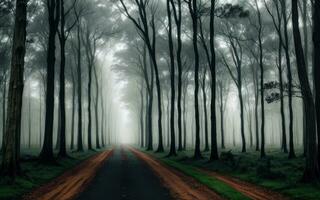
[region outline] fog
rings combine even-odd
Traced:
[[[271,149],[290,153],[288,157],[310,153],[307,144],[317,146],[316,142],[309,144],[312,139],[316,140],[315,120],[307,114],[315,105],[308,107],[312,94],[316,94],[312,57],[312,44],[311,4],[306,2],[300,12],[300,32],[303,58],[297,56],[297,42],[294,37],[294,23],[289,20],[292,14],[288,6],[289,2],[279,3],[271,0],[229,1],[160,1],[156,0],[140,1],[122,0],[118,1],[82,0],[67,1],[63,4],[65,11],[59,18],[53,14],[56,8],[48,6],[44,0],[30,0],[28,4],[27,17],[24,73],[21,81],[24,85],[22,98],[21,125],[15,124],[21,137],[17,144],[21,146],[21,153],[32,150],[43,156],[51,156],[51,152],[58,152],[66,148],[66,152],[98,149],[108,145],[128,144],[155,151],[170,150],[169,156],[183,150],[195,150],[195,157],[201,157],[201,152],[216,149],[216,158],[223,149],[238,151],[261,151],[262,158]],[[12,105],[11,80],[14,75],[10,74],[11,47],[13,43],[14,6],[8,1],[0,12],[0,40],[1,132],[0,143],[5,144],[5,133],[13,121],[8,120],[12,114],[8,105]],[[305,66],[299,66],[300,59],[304,60]],[[54,27],[54,21],[58,19],[58,25]]]

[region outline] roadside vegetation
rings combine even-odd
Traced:
[[[166,157],[166,153],[161,154],[144,151],[145,152],[160,160],[165,164],[178,170],[194,178],[203,184],[207,186],[228,199],[246,199],[241,194],[223,182],[198,171],[198,169],[205,169],[226,175],[273,190],[293,199],[302,199],[315,200],[319,199],[320,193],[320,184],[305,184],[300,181],[303,173],[305,158],[302,156],[297,156],[297,158],[289,160],[285,159],[286,155],[274,149],[268,149],[266,152],[268,153],[268,157],[261,159],[259,156],[259,152],[253,151],[249,151],[243,155],[239,149],[230,151],[226,150],[222,151],[220,156],[220,160],[213,162],[208,162],[209,157],[209,153],[203,152],[204,159],[200,160],[193,160],[193,151],[189,150],[190,151],[179,152],[178,156],[174,157]],[[297,150],[297,155],[301,155],[301,151]]]
[[[17,177],[14,184],[8,184],[8,180],[4,179],[0,179],[0,200],[12,200],[21,199],[21,197],[36,188],[37,188],[61,175],[66,171],[76,166],[83,161],[100,152],[100,150],[98,151],[74,152],[69,154],[69,157],[59,158],[56,160],[55,164],[44,164],[35,159],[37,154],[37,149],[29,150],[22,156],[21,165],[22,176]]]

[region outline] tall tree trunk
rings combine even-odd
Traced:
[[[255,93],[255,106],[254,110],[255,114],[255,125],[256,141],[256,151],[259,151],[260,149],[259,129],[259,121],[258,116],[259,118],[258,107],[259,95],[258,88],[257,84],[258,84],[256,80],[255,81],[255,86],[256,84]],[[256,76],[255,74],[255,80],[256,78],[257,74]],[[257,73],[256,71],[255,73]]]
[[[282,41],[279,42],[278,55],[278,60],[279,58],[278,65],[278,70],[280,89],[280,104],[281,122],[282,141],[281,147],[284,152],[284,153],[288,153],[287,145],[286,126],[285,112],[284,103],[284,90],[282,72],[283,68],[282,67]],[[282,38],[283,37],[279,36],[279,40],[282,40]]]
[[[170,147],[170,97],[169,90],[166,95],[167,97],[167,139],[168,147]]]
[[[192,20],[193,35],[193,39],[194,61],[194,67],[195,71],[194,73],[195,87],[194,91],[195,105],[195,144],[194,159],[198,159],[202,158],[200,147],[200,127],[199,106],[199,101],[198,97],[199,93],[199,60],[198,39],[198,10],[197,1],[195,0],[190,1],[188,3],[191,16]]]
[[[244,126],[244,107],[242,91],[242,84],[240,83],[238,88],[238,92],[240,105],[240,120],[241,130],[242,146],[242,151],[243,153],[246,152],[246,142]],[[239,79],[240,81],[241,83],[241,74]],[[261,142],[262,144],[262,141]]]
[[[100,95],[101,101],[100,99],[101,107],[101,139],[102,147],[105,147],[106,143],[105,145],[105,133],[106,135],[105,130],[105,105],[104,98],[103,87],[101,85],[103,85],[102,82],[102,76],[101,79],[100,91]]]
[[[75,117],[75,103],[76,97],[75,99],[76,91],[76,83],[74,75],[73,69],[70,69],[73,71],[71,72],[72,78],[72,108],[71,125],[71,140],[70,149],[73,150],[75,145],[74,138],[74,133]]]
[[[183,145],[183,150],[186,150],[187,140],[187,128],[186,123],[187,117],[186,108],[187,110],[186,106],[186,103],[187,99],[186,101],[187,96],[186,91],[188,89],[184,89],[183,100],[183,130],[184,134]]]
[[[2,135],[3,133],[2,137],[2,141],[1,152],[4,146],[5,137],[6,121],[6,109],[7,93],[7,82],[6,78],[4,78],[3,89],[3,94],[2,111]]]
[[[222,81],[219,82],[220,92],[220,124],[221,128],[220,126],[221,132],[221,148],[224,149],[225,149],[225,141],[224,124],[224,110],[223,93],[223,88]]]
[[[28,138],[28,148],[31,149],[31,145],[32,133],[32,129],[31,114],[31,91],[29,91],[28,100],[28,135],[29,133]],[[31,82],[29,85],[29,90],[31,90]]]
[[[23,78],[24,70],[24,61],[26,46],[26,35],[27,13],[27,0],[17,0],[16,3],[15,20],[12,51],[11,58],[11,67],[8,100],[7,117],[5,133],[5,138],[2,155],[2,163],[1,174],[4,176],[9,176],[12,180],[19,173],[20,167],[19,159],[20,149],[20,137],[21,115],[23,94],[24,82]]]
[[[264,90],[264,72],[263,53],[262,34],[263,28],[260,10],[258,5],[258,1],[256,0],[255,1],[258,18],[259,27],[258,28],[258,35],[259,53],[259,57],[260,77],[260,93],[261,99],[260,97],[261,103],[261,152],[260,157],[264,157],[266,156],[265,149],[265,109]]]
[[[170,142],[171,142],[170,146],[170,150],[168,156],[176,156],[176,152],[175,135],[175,93],[176,95],[175,86],[175,65],[174,50],[172,36],[172,22],[171,15],[170,0],[167,0],[166,4],[167,6],[167,13],[169,32],[168,30],[168,35],[170,58],[170,66],[171,90],[171,101],[170,120]]]
[[[178,151],[182,151],[183,150],[182,139],[182,58],[181,60],[182,45],[181,32],[182,32],[181,28],[182,16],[182,4],[181,0],[177,0],[176,3],[178,8],[175,7],[175,4],[173,0],[170,0],[174,13],[174,17],[177,29],[177,50],[176,52],[178,72],[178,97],[177,101],[178,117]]]
[[[143,90],[141,87],[140,92],[140,101],[141,99],[140,108],[140,114],[139,112],[140,116],[140,147],[143,148],[144,146],[144,119],[143,121],[144,108],[145,104],[144,106],[144,97]]]
[[[151,83],[150,90],[148,93],[149,97],[148,106],[148,115],[147,120],[148,126],[147,142],[148,140],[147,149],[148,151],[152,151],[153,149],[153,105],[154,91],[153,93],[154,87],[154,73],[153,69],[155,69],[151,66],[150,66],[151,70]],[[152,62],[150,60],[150,65],[153,65],[152,64]]]
[[[211,61],[210,71],[211,73],[211,124],[211,152],[210,159],[211,161],[219,159],[218,152],[217,141],[217,137],[216,116],[216,59],[214,38],[215,32],[214,24],[215,18],[215,8],[216,0],[211,0],[210,17],[210,41]]]
[[[81,152],[84,150],[83,147],[82,128],[82,75],[81,70],[82,72],[81,65],[81,46],[80,31],[81,33],[80,27],[80,23],[78,20],[77,31],[77,44],[78,42],[77,51],[77,82],[78,106],[78,132],[77,147],[77,151]]]
[[[101,148],[99,138],[99,118],[98,111],[99,95],[99,86],[98,79],[97,75],[96,66],[93,66],[94,75],[95,79],[96,98],[95,99],[95,121],[96,131],[95,129],[96,133],[96,148],[99,149]]]
[[[39,111],[39,146],[41,149],[42,145],[41,147],[42,143],[42,95],[40,91],[39,95],[40,93],[39,98],[40,98],[39,103],[39,108],[40,106]],[[41,92],[41,89],[40,90]]]
[[[47,52],[47,70],[46,99],[45,130],[44,137],[44,141],[40,155],[40,159],[45,162],[50,162],[54,160],[53,149],[53,133],[54,111],[54,105],[55,71],[55,60],[56,62],[55,53],[56,47],[55,43],[56,41],[55,39],[60,19],[60,0],[49,0],[47,5],[48,9],[49,29],[48,47]]]
[[[61,14],[61,18],[60,27],[61,25],[60,32],[60,60],[61,58],[60,65],[60,74],[59,81],[60,85],[59,98],[59,106],[60,112],[59,110],[60,116],[60,129],[58,132],[60,135],[59,151],[58,155],[62,157],[66,157],[67,156],[66,143],[66,121],[65,100],[65,64],[66,60],[65,55],[65,45],[66,41],[65,30],[65,19],[64,4],[64,0],[60,0],[61,11],[60,16]]]
[[[305,106],[306,111],[305,116],[306,114],[306,125],[307,129],[306,134],[307,132],[306,139],[307,146],[306,159],[306,165],[303,177],[303,180],[307,182],[312,182],[319,181],[319,175],[318,158],[316,137],[316,126],[315,111],[315,107],[311,90],[310,85],[308,80],[308,76],[306,67],[305,63],[299,26],[298,0],[292,0],[292,20],[295,49],[297,65],[298,74],[300,82],[303,98],[303,102]]]
[[[293,116],[292,97],[292,77],[290,56],[289,43],[288,29],[287,10],[286,1],[281,1],[281,5],[282,13],[284,21],[284,29],[285,45],[284,43],[285,54],[287,66],[288,89],[289,112],[289,158],[294,158],[295,156],[293,138]]]
[[[316,115],[317,119],[317,124],[318,130],[317,128],[318,136],[318,157],[319,167],[320,165],[320,115],[320,81],[317,80],[320,76],[320,3],[319,1],[315,1],[313,7],[313,41],[314,55],[313,60],[314,70],[315,90]]]
[[[204,119],[204,125],[205,141],[205,147],[204,151],[206,152],[209,151],[209,143],[208,126],[208,121],[207,117],[208,119],[207,108],[207,95],[205,89],[206,91],[206,75],[207,69],[205,69],[205,72],[203,76],[202,86],[203,100]]]
[[[92,66],[90,62],[91,61],[87,61],[89,62],[88,67],[89,80],[88,81],[88,105],[87,109],[88,115],[88,133],[87,137],[88,147],[89,150],[93,150],[92,143],[92,120],[91,103],[93,101],[91,101],[92,79]]]
[[[58,114],[57,119],[58,117],[57,132],[57,137],[56,141],[55,150],[59,150],[61,133],[60,135],[61,120],[61,111],[59,101],[58,103],[58,108],[57,110]]]

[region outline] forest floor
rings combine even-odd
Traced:
[[[82,162],[99,153],[99,151],[77,152],[69,152],[69,158],[63,158],[65,159],[57,158],[56,164],[52,165],[39,163],[35,157],[39,154],[38,149],[22,149],[21,169],[22,169],[23,176],[17,178],[14,184],[8,184],[6,180],[2,179],[0,181],[0,200],[16,200],[21,199],[22,196],[35,189],[53,180],[62,174],[66,171],[73,168],[78,165]]]
[[[227,150],[223,151],[220,161],[216,161],[211,163],[208,162],[209,152],[203,152],[204,160],[193,160],[193,151],[178,152],[178,157],[166,158],[167,153],[156,154],[152,152],[145,152],[167,165],[175,168],[185,174],[193,177],[227,199],[285,199],[318,200],[320,195],[320,185],[303,184],[299,181],[302,176],[304,165],[304,158],[301,156],[288,161],[287,155],[275,149],[270,149],[266,151],[268,156],[266,159],[259,159],[259,153],[254,151],[250,151],[244,154],[236,151],[232,152]],[[243,195],[248,198],[240,196]]]

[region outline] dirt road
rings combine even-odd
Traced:
[[[42,186],[34,191],[22,199],[26,200],[70,200],[75,198],[80,192],[84,190],[95,176],[97,172],[108,158],[113,154],[113,151],[106,151],[95,156],[85,161],[73,169],[68,171],[56,179],[49,183]]]

